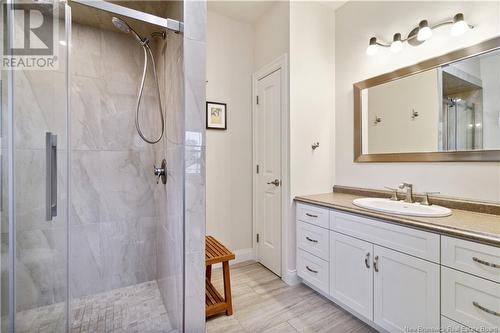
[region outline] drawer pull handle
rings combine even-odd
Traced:
[[[472,257],[473,261],[474,261],[483,265],[484,265],[495,268],[500,268],[500,265],[498,264],[491,263],[480,259],[476,257]]]
[[[473,305],[479,309],[485,312],[493,315],[496,316],[500,317],[500,313],[486,308],[482,306],[478,303],[474,301],[473,300]]]
[[[311,272],[314,273],[318,273],[318,271],[312,269],[308,266],[306,266],[306,269]]]
[[[316,218],[319,216],[311,214],[309,213],[304,214],[309,217]]]
[[[312,239],[306,236],[306,239],[311,242],[316,243],[318,243],[318,240]]]
[[[375,272],[379,272],[378,263],[378,261],[379,257],[377,256],[375,256],[373,266],[374,264],[374,268]]]
[[[370,269],[369,261],[370,255],[369,251],[366,255],[365,260],[365,264],[366,268]]]

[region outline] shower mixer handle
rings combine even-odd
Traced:
[[[166,161],[167,160],[163,159],[160,167],[153,166],[154,175],[157,176],[157,183],[158,185],[161,179],[162,184],[166,184]]]

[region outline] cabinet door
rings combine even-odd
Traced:
[[[365,317],[370,320],[373,320],[373,279],[372,262],[373,244],[335,232],[330,231],[330,295]]]
[[[439,265],[398,252],[374,245],[374,322],[390,332],[399,332],[422,328],[440,328],[440,290]]]

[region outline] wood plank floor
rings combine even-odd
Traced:
[[[251,333],[264,332],[268,333],[303,332],[356,333],[375,332],[375,330],[303,284],[291,287],[287,285],[275,275],[260,264],[253,262],[246,262],[231,266],[231,277],[234,312],[232,316],[221,315],[207,319],[207,333],[215,333],[246,332]],[[213,270],[212,277],[213,284],[219,291],[223,290],[221,269]]]

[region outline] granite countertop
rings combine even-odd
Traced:
[[[446,235],[464,238],[495,246],[500,247],[500,215],[487,214],[455,209],[452,209],[453,215],[446,217],[430,218],[396,215],[388,214],[369,210],[358,207],[352,204],[353,200],[363,196],[341,193],[333,193],[329,193],[295,197],[295,201],[313,204],[371,217],[382,219],[392,223],[413,227]]]

